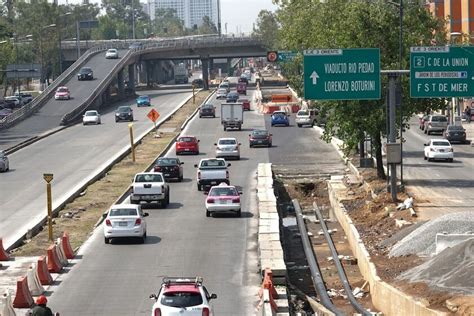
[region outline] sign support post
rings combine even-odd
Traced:
[[[53,174],[45,174],[47,173],[43,174],[43,177],[46,182],[47,198],[47,207],[48,217],[47,215],[48,221],[48,240],[52,242],[53,242],[53,237],[52,216],[52,199],[51,186],[51,182],[53,179]]]

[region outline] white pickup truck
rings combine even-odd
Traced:
[[[232,165],[226,162],[223,158],[208,158],[206,159],[201,159],[199,164],[195,164],[194,167],[197,168],[197,186],[199,192],[204,188],[219,184],[223,182],[229,184],[230,184],[228,167]]]
[[[130,199],[131,203],[135,204],[139,204],[143,201],[148,203],[153,202],[158,202],[162,207],[166,207],[169,203],[170,193],[169,185],[166,183],[162,173],[154,172],[148,172],[144,173],[140,173],[136,174],[132,183],[131,188],[131,192]]]

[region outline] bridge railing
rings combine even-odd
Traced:
[[[92,48],[87,51],[72,65],[58,77],[31,102],[25,105],[11,114],[0,120],[0,130],[12,126],[37,111],[52,98],[56,90],[59,86],[63,85],[66,80],[70,79],[87,60],[93,55],[101,51],[103,51],[112,47],[109,45],[100,45]]]

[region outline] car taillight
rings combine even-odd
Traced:
[[[137,218],[135,222],[135,226],[137,226],[141,225],[142,220],[139,218]]]
[[[197,176],[198,179],[201,179],[201,173],[202,172],[198,171]]]
[[[154,311],[154,316],[161,316],[161,312],[160,308],[156,308]]]
[[[154,169],[156,172],[160,172],[161,171],[161,167],[159,166],[155,166]]]
[[[240,203],[240,197],[236,197],[238,198],[233,198],[232,201],[234,203]]]
[[[209,316],[210,314],[209,308],[205,307],[204,307],[202,311],[202,316]]]
[[[111,221],[108,219],[106,219],[106,225],[108,226],[112,226]]]
[[[208,198],[207,201],[207,203],[211,203],[209,204],[215,203],[215,199],[213,198]]]
[[[229,171],[226,171],[226,179],[229,179]]]

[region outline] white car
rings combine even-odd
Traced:
[[[141,243],[144,243],[147,236],[147,229],[144,217],[148,216],[148,213],[143,213],[140,205],[128,204],[118,204],[112,206],[108,212],[103,225],[104,237],[104,241],[107,245],[112,238],[140,238]]]
[[[115,59],[119,58],[118,50],[116,49],[109,49],[106,51],[105,58],[108,59]]]
[[[216,93],[216,99],[220,99],[222,98],[226,99],[227,97],[227,93],[228,93],[226,89],[224,88],[219,88]]]
[[[438,159],[442,160],[446,160],[452,163],[454,158],[454,153],[451,144],[448,140],[442,139],[430,139],[429,142],[424,144],[424,159],[429,161]]]
[[[87,110],[83,116],[83,125],[94,124],[101,124],[101,118],[99,113],[95,110],[89,110],[88,112]]]
[[[149,203],[154,202],[159,202],[161,207],[165,208],[168,206],[170,198],[170,189],[168,183],[166,183],[165,179],[162,173],[158,172],[145,172],[143,173],[139,173],[135,175],[133,182],[131,185],[131,192],[130,199],[131,203],[139,205],[142,201]]]
[[[238,143],[237,139],[235,138],[220,138],[217,143],[213,144],[216,146],[216,158],[234,158],[238,160],[240,159],[240,147],[241,143]]]
[[[214,316],[213,308],[209,301],[217,298],[217,294],[210,294],[206,288],[202,283],[203,279],[197,276],[195,279],[183,278],[163,278],[162,284],[158,294],[151,294],[150,298],[155,300],[152,310],[152,316],[173,316],[177,315],[182,316]]]
[[[240,196],[241,192],[238,191],[235,186],[227,185],[226,183],[222,183],[217,186],[213,186],[209,191],[205,202],[206,212],[206,217],[209,217],[213,215],[213,213],[224,212],[230,212],[235,213],[237,217],[241,217],[241,205]]]
[[[2,150],[0,150],[0,172],[5,172],[9,170],[9,161],[8,157],[4,151]]]
[[[298,127],[302,127],[304,125],[314,126],[316,115],[316,111],[313,109],[310,110],[301,110],[297,112],[295,119],[295,123],[296,123]]]

